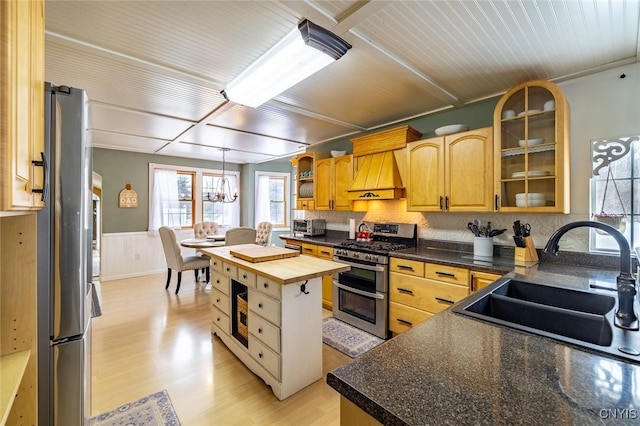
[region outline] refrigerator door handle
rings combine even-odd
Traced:
[[[41,194],[40,201],[46,202],[48,195],[48,182],[47,178],[48,174],[48,164],[46,156],[44,152],[41,152],[41,156],[42,160],[38,161],[39,160],[32,160],[32,164],[37,167],[43,167],[43,184],[42,189],[32,189],[32,193],[37,193]]]

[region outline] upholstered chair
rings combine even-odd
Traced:
[[[217,234],[219,226],[216,222],[199,222],[193,225],[195,239],[203,239],[210,235]]]
[[[244,244],[250,244],[255,243],[256,239],[256,229],[248,227],[236,227],[228,230],[225,234],[225,246]]]
[[[210,259],[207,257],[191,256],[183,257],[180,248],[175,231],[169,227],[164,226],[159,228],[159,232],[161,239],[167,264],[168,274],[165,289],[169,288],[172,272],[174,270],[178,271],[178,279],[175,294],[178,294],[181,284],[182,272],[186,270],[194,270],[196,281],[197,281],[199,269],[205,269],[207,282],[209,282],[210,270]]]
[[[269,222],[260,222],[256,228],[256,237],[255,244],[266,246],[270,244],[271,238],[272,224]]]

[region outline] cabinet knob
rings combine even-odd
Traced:
[[[259,358],[263,358],[263,353],[261,352],[258,354]]]
[[[243,279],[247,279],[247,274],[243,274]]]
[[[263,286],[265,289],[269,287],[268,283],[264,282],[266,283],[263,283]]]
[[[262,328],[258,328],[258,333],[261,334],[262,332]]]
[[[216,300],[216,303],[220,303],[220,299],[218,297]]]
[[[216,321],[220,322],[222,320],[220,319],[222,318],[218,317],[217,316]]]
[[[263,307],[262,303],[258,303],[258,308],[262,308]]]

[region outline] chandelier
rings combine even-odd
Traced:
[[[232,194],[231,192],[230,183],[229,179],[225,176],[225,152],[231,150],[228,148],[219,148],[222,152],[223,156],[222,169],[222,176],[219,178],[213,195],[211,193],[207,193],[207,199],[212,202],[231,203],[235,202],[238,197],[237,191]]]

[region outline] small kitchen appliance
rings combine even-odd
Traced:
[[[347,240],[334,247],[334,256],[332,260],[350,265],[350,271],[334,274],[333,281],[333,316],[338,319],[384,339],[388,338],[388,319],[389,303],[388,298],[389,276],[388,265],[390,252],[415,247],[417,243],[417,224],[387,223],[364,223],[369,233],[367,240]],[[362,226],[358,235],[366,230]]]
[[[326,231],[326,221],[323,219],[297,219],[293,221],[293,230],[294,234],[300,234],[306,236],[313,236],[324,235]]]

